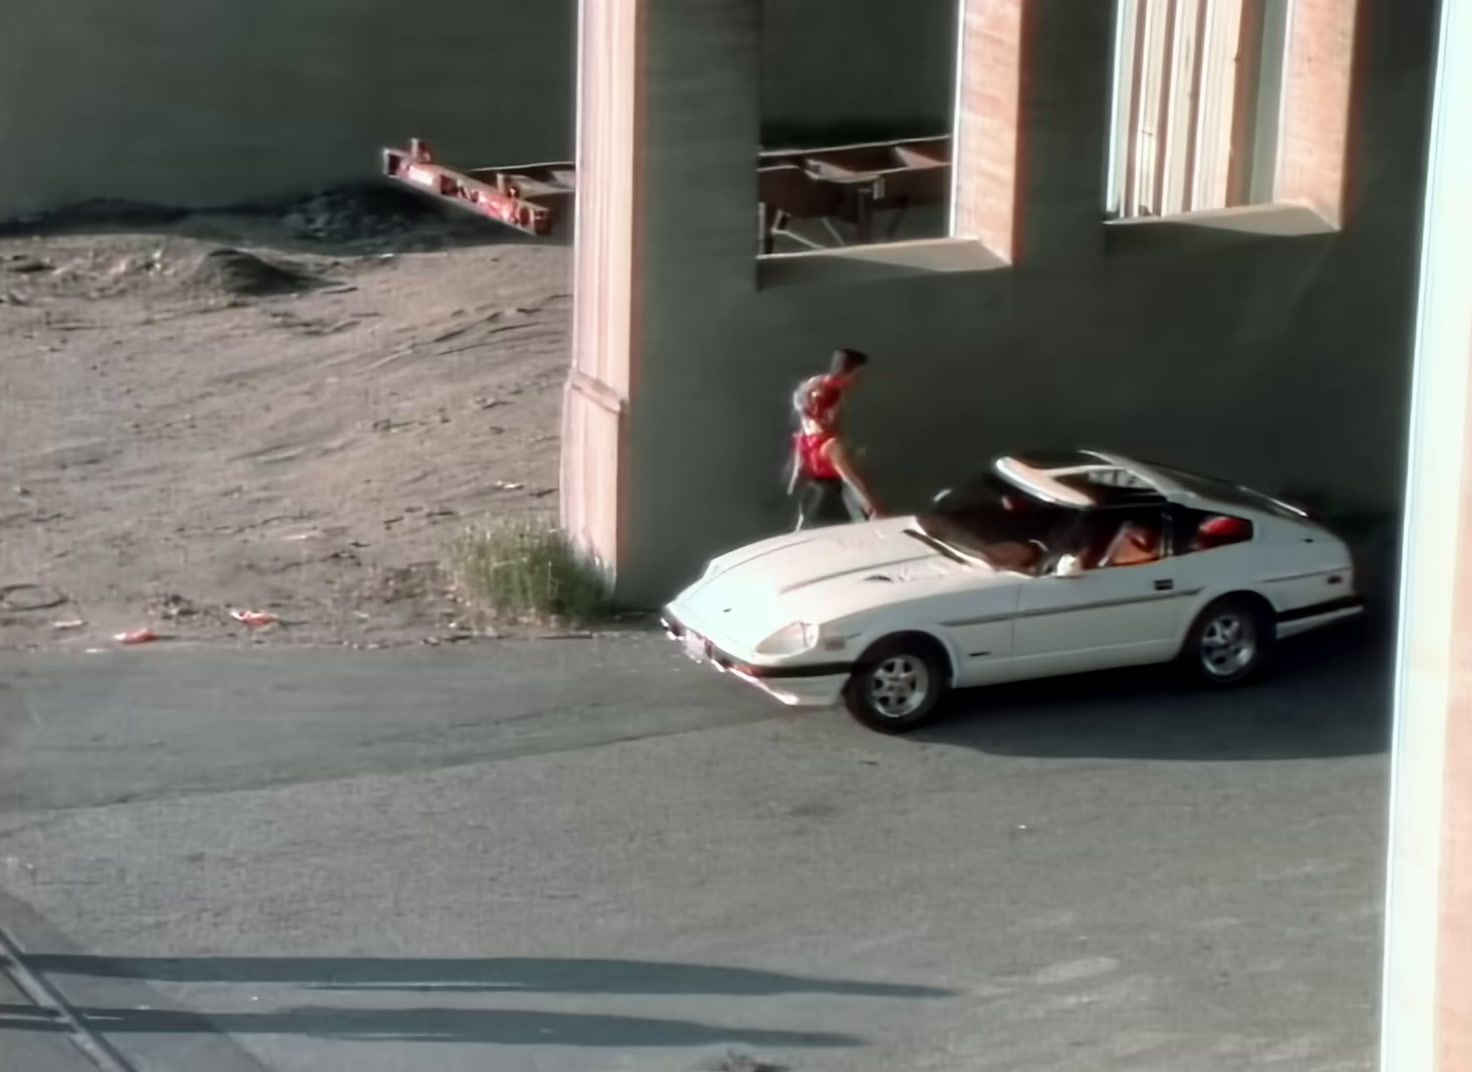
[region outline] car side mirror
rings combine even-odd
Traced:
[[[1054,576],[1061,578],[1073,578],[1081,576],[1085,571],[1078,556],[1071,554],[1065,554],[1059,560],[1054,570]]]

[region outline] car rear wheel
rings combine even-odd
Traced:
[[[934,646],[920,638],[898,638],[880,642],[865,655],[844,689],[845,706],[857,721],[868,728],[885,734],[898,734],[916,728],[933,715],[948,685],[943,656]]]
[[[1182,653],[1182,661],[1198,680],[1211,687],[1226,687],[1245,683],[1259,674],[1267,661],[1274,640],[1271,622],[1256,601],[1244,597],[1228,596],[1216,601],[1203,610],[1193,625]]]

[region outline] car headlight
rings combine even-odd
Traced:
[[[800,654],[815,647],[819,638],[819,627],[811,623],[797,621],[786,625],[758,644],[755,649],[758,654],[770,656],[784,656]]]

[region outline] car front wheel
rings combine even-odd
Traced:
[[[879,643],[867,653],[845,687],[844,700],[849,713],[862,725],[881,733],[898,734],[916,728],[933,715],[947,687],[943,657],[933,646],[919,639],[900,638]]]
[[[1257,676],[1267,660],[1274,639],[1271,623],[1264,612],[1254,601],[1239,597],[1226,597],[1209,605],[1198,617],[1189,634],[1182,655],[1183,662],[1196,678],[1209,686],[1222,687],[1241,684]]]

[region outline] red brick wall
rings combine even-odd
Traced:
[[[1357,32],[1362,0],[1295,0],[1288,32],[1284,80],[1284,101],[1275,200],[1308,205],[1336,226],[1343,223]]]
[[[1017,254],[1021,185],[1020,159],[1022,91],[1026,72],[1024,38],[1029,0],[966,0],[962,25],[961,67],[955,152],[956,184],[956,237],[979,239],[989,250],[1009,261]]]

